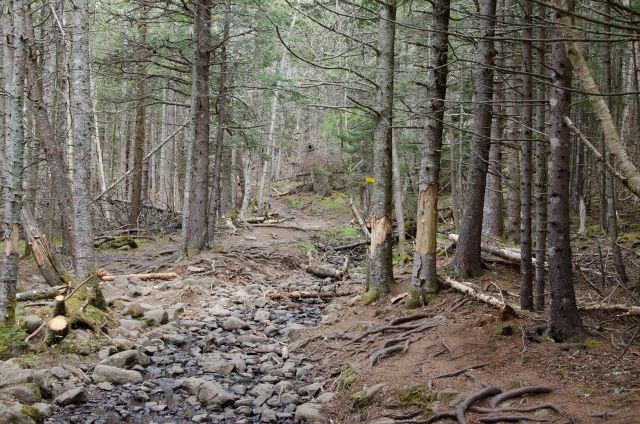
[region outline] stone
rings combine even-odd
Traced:
[[[123,338],[114,338],[112,341],[118,351],[130,350],[134,348],[134,344],[130,340]]]
[[[374,398],[378,392],[386,387],[386,383],[380,383],[367,388],[362,390],[355,393],[351,396],[355,408],[363,408],[373,403]]]
[[[119,322],[120,327],[125,330],[130,331],[138,330],[142,330],[146,327],[146,323],[145,322],[133,319],[120,319]]]
[[[125,351],[119,352],[100,361],[99,365],[105,365],[118,368],[129,369],[136,365],[146,366],[150,364],[151,362],[150,358],[145,354],[137,350],[129,350]]]
[[[98,388],[105,391],[111,391],[114,389],[114,385],[108,382],[101,382],[96,385],[97,389]]]
[[[169,319],[168,318],[168,312],[163,309],[155,309],[147,311],[143,315],[143,319],[150,321],[157,325],[162,325],[168,323]]]
[[[228,318],[223,322],[222,326],[224,330],[229,331],[244,329],[248,327],[248,325],[242,320],[236,317],[232,317],[234,316]]]
[[[307,422],[311,424],[318,424],[327,422],[323,415],[321,414],[320,409],[320,405],[315,403],[305,403],[298,406],[295,411],[295,420],[298,421]]]
[[[11,386],[3,389],[3,394],[7,394],[11,396],[11,398],[18,401],[23,404],[31,404],[35,403],[40,400],[40,395],[37,390],[28,386],[18,385],[16,386]]]
[[[122,314],[125,315],[130,316],[133,318],[138,318],[142,317],[145,312],[144,308],[138,303],[136,302],[132,302],[125,306],[122,310]]]
[[[274,391],[274,385],[269,383],[261,383],[257,385],[252,389],[251,389],[249,393],[255,397],[262,396],[269,398],[273,395]]]
[[[68,371],[63,368],[59,366],[55,366],[50,369],[51,374],[60,380],[64,380],[70,377],[71,375]]]
[[[207,420],[208,416],[208,414],[197,414],[192,417],[192,421],[196,423],[199,423],[204,422]]]
[[[229,393],[222,385],[205,379],[193,377],[178,380],[177,386],[183,387],[191,394],[195,394],[198,402],[207,405],[212,405],[222,407],[232,404],[236,398],[233,394]]]
[[[94,370],[93,375],[95,380],[109,382],[113,384],[120,385],[130,383],[138,383],[143,381],[141,373],[137,371],[124,369],[107,365],[97,365]]]
[[[28,416],[24,414],[23,407],[20,403],[0,400],[0,417],[2,417],[2,423],[9,424],[34,424],[35,420]],[[37,409],[35,412],[38,413]]]
[[[208,372],[213,373],[224,376],[228,375],[232,373],[236,367],[236,364],[233,362],[225,360],[219,353],[215,352],[201,355],[197,360],[198,364],[204,372]]]
[[[259,322],[268,321],[270,317],[270,312],[267,310],[263,309],[259,309],[255,312],[254,317],[254,321]]]
[[[270,409],[264,409],[261,415],[260,421],[266,423],[277,422],[276,412],[274,410]]]
[[[332,402],[336,397],[336,394],[332,392],[326,392],[321,394],[315,399],[317,403],[323,404]]]
[[[24,318],[22,322],[22,326],[28,334],[32,333],[40,327],[42,323],[42,320],[39,316],[35,315],[29,315]]]
[[[48,403],[44,403],[40,402],[41,403],[36,403],[32,405],[31,406],[38,411],[41,417],[46,418],[51,417],[53,414],[53,408]]]
[[[436,399],[437,401],[444,402],[449,401],[453,399],[459,395],[459,391],[456,390],[451,388],[445,388],[437,392]]]
[[[55,398],[55,402],[59,405],[64,406],[72,404],[80,404],[88,402],[89,399],[87,391],[82,387],[78,387],[67,391]]]
[[[31,379],[34,373],[33,370],[20,368],[20,367],[10,361],[0,362],[0,388],[8,386],[23,384],[30,382]]]
[[[98,354],[99,359],[103,360],[104,359],[118,352],[119,350],[114,346],[109,346],[101,349],[100,350]]]
[[[231,311],[221,306],[216,305],[207,309],[207,313],[212,316],[227,316],[231,315]]]

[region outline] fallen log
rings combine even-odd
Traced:
[[[309,265],[305,269],[306,272],[320,278],[330,278],[338,280],[342,280],[346,277],[349,261],[348,256],[343,263],[343,267],[339,270],[333,268],[314,265],[311,258],[309,260]]]
[[[356,292],[348,292],[344,293],[334,292],[318,292],[296,291],[290,292],[271,292],[266,294],[267,297],[273,300],[288,299],[320,298],[324,299],[328,298],[332,298],[344,296],[350,296],[356,294]]]
[[[483,293],[464,283],[454,280],[449,277],[444,277],[443,281],[450,287],[475,299],[502,310],[511,309],[514,314],[517,315],[516,311],[519,310],[519,307],[507,304],[501,300],[493,296]]]
[[[520,263],[521,259],[521,254],[512,250],[500,247],[496,245],[486,244],[488,243],[481,243],[481,250],[496,256],[513,262]],[[448,234],[447,238],[448,237],[452,242],[457,243],[459,239],[459,235],[455,234]]]
[[[368,245],[370,241],[366,240],[368,241],[361,241],[345,245],[330,248],[334,251],[337,251],[353,249],[364,245]]]
[[[42,289],[31,290],[22,292],[16,294],[16,301],[20,302],[29,301],[35,301],[55,298],[57,296],[63,294],[67,290],[68,286],[66,285],[61,285],[53,287],[49,287]]]
[[[99,271],[99,277],[104,281],[113,281],[117,278],[123,278],[127,279],[136,278],[143,281],[156,280],[165,280],[165,281],[177,279],[178,278],[178,274],[174,272],[162,273],[131,274],[117,275],[113,275],[102,272]]]
[[[352,196],[350,196],[349,199],[349,204],[354,217],[360,228],[363,234],[367,239],[371,239],[371,235],[362,217],[354,204]]]
[[[632,305],[617,304],[601,303],[591,303],[589,304],[578,305],[579,309],[584,310],[614,311],[623,312],[623,315],[636,316],[640,316],[640,306]]]

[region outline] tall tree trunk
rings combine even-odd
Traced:
[[[220,61],[220,70],[219,89],[217,101],[217,119],[216,138],[211,195],[209,209],[209,221],[208,240],[209,246],[213,246],[215,234],[215,228],[220,207],[221,201],[220,197],[221,189],[221,175],[222,167],[221,162],[223,157],[224,139],[226,128],[227,94],[228,66],[227,43],[228,45],[230,20],[231,17],[229,9],[225,13],[222,36],[223,38],[219,57]],[[228,0],[225,8],[229,8]]]
[[[406,251],[406,239],[404,218],[403,199],[403,187],[397,148],[397,141],[394,135],[392,133],[392,166],[394,214],[395,214],[398,237],[398,254],[404,262]]]
[[[545,273],[547,226],[547,164],[548,142],[544,135],[546,129],[545,114],[546,86],[538,83],[537,94],[537,100],[538,106],[537,110],[536,123],[537,128],[535,165],[536,169],[535,182],[536,246],[535,255],[536,259],[535,274],[535,284],[536,288],[535,307],[537,311],[545,311]],[[538,66],[537,70],[540,75],[545,75],[546,44],[544,40],[546,36],[546,29],[542,26],[539,31],[541,42],[539,48]],[[544,6],[540,6],[541,17],[545,17],[546,13]]]
[[[139,40],[139,49],[137,69],[136,100],[135,136],[133,150],[133,160],[132,187],[130,200],[129,225],[132,228],[138,228],[142,205],[143,179],[143,162],[145,141],[146,117],[146,91],[145,89],[146,75],[145,54],[142,52],[146,45],[147,32],[146,15],[146,6],[142,5],[140,9],[140,21],[138,26]]]
[[[570,150],[570,134],[564,119],[570,111],[571,64],[562,41],[553,41],[549,66],[552,84],[550,88],[549,101],[548,132],[550,139],[550,147],[548,169],[548,232],[549,256],[548,260],[551,301],[550,310],[549,333],[557,342],[582,337],[583,329],[575,297],[572,272],[572,256],[570,240],[569,182]],[[554,22],[561,24],[561,12],[554,11]]]
[[[481,236],[483,217],[483,209],[490,144],[492,113],[491,101],[493,96],[493,64],[495,55],[494,44],[494,36],[496,13],[496,0],[481,0],[479,13],[481,38],[478,42],[476,61],[479,65],[475,82],[474,125],[468,169],[468,180],[463,217],[461,222],[460,237],[454,259],[454,266],[456,273],[464,278],[481,274]]]
[[[4,89],[8,96],[6,107],[9,115],[5,153],[6,157],[2,171],[4,175],[2,230],[2,253],[0,257],[0,324],[15,323],[15,298],[18,274],[19,258],[18,245],[21,228],[21,221],[24,148],[25,131],[24,124],[25,53],[25,25],[26,7],[23,0],[14,0],[8,4],[9,16],[3,19],[12,20],[11,32],[7,31],[9,24],[3,29],[6,41],[13,57],[12,68],[5,67],[4,72],[5,85]]]
[[[189,165],[186,172],[191,174],[189,188],[185,185],[185,190],[183,210],[183,254],[189,255],[199,251],[205,247],[207,240],[208,219],[209,165],[209,146],[210,104],[209,85],[211,42],[210,37],[212,0],[200,0],[196,5],[194,20],[193,43],[194,56],[192,70],[192,95],[193,137],[189,151],[190,157],[188,161]]]
[[[416,215],[416,244],[412,272],[412,287],[420,303],[425,304],[425,292],[436,292],[438,288],[436,266],[437,206],[444,117],[448,70],[448,32],[450,12],[450,0],[437,0],[433,5],[433,25],[432,46],[434,62],[429,72],[427,94],[427,114],[421,146],[421,162],[419,171],[418,194],[418,205]]]
[[[533,29],[533,0],[525,0],[523,5],[525,14],[523,35],[524,41],[522,53],[523,59],[523,74],[522,79],[525,104],[523,110],[522,123],[524,128],[521,146],[521,158],[520,199],[521,213],[520,231],[521,253],[521,276],[522,280],[520,294],[520,304],[523,309],[534,310],[533,285],[532,248],[532,203],[531,199],[532,191],[532,180],[533,174],[532,169],[533,107],[533,51],[532,47]]]
[[[372,189],[371,212],[372,217],[370,255],[368,266],[368,286],[369,294],[367,300],[371,301],[388,292],[393,284],[392,247],[393,239],[391,213],[392,193],[392,128],[394,89],[394,57],[396,0],[389,0],[380,6],[378,22],[378,34],[376,80],[376,111],[373,138],[373,176],[374,180]]]
[[[166,145],[161,148],[160,156],[159,177],[159,190],[161,207],[174,210],[176,206],[174,202],[173,193],[173,183],[174,163],[175,147],[174,140],[170,140]],[[174,132],[176,127],[176,111],[177,107],[175,104],[176,100],[172,82],[168,79],[167,86],[164,91],[167,104],[163,105],[163,114],[164,124],[162,127],[162,140]]]

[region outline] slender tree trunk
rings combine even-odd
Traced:
[[[538,106],[537,110],[536,125],[538,133],[536,137],[536,149],[535,164],[536,168],[535,179],[536,248],[535,284],[536,288],[535,307],[537,311],[545,311],[545,272],[547,228],[547,164],[548,142],[545,133],[546,128],[545,115],[546,86],[538,83],[537,100]],[[545,74],[546,44],[544,40],[546,36],[546,29],[542,26],[539,31],[541,42],[539,47],[538,72],[541,76]],[[545,17],[546,13],[544,6],[540,6],[541,17]]]
[[[404,219],[402,181],[397,149],[397,139],[392,134],[392,164],[393,186],[393,193],[394,211],[398,236],[398,255],[404,260],[406,252],[406,240]]]
[[[138,228],[142,205],[143,179],[143,162],[145,141],[146,117],[146,92],[145,88],[146,78],[146,69],[144,53],[142,52],[146,45],[147,32],[146,15],[146,6],[142,5],[140,11],[140,22],[138,26],[140,52],[138,55],[136,95],[136,101],[135,136],[133,150],[133,160],[132,187],[130,200],[129,225],[132,228]]]
[[[219,57],[220,61],[220,68],[219,91],[217,101],[217,117],[216,140],[214,156],[213,177],[209,209],[209,219],[208,242],[209,246],[213,246],[215,234],[215,229],[221,202],[221,175],[222,167],[221,162],[223,157],[224,139],[226,128],[227,94],[228,66],[227,46],[229,35],[230,17],[230,12],[228,9],[225,13],[222,36],[223,38]],[[225,7],[229,7],[228,1]]]
[[[245,156],[243,170],[243,194],[240,211],[240,216],[242,219],[246,218],[247,213],[250,199],[251,195],[252,179],[252,152],[248,147],[245,151]]]
[[[471,144],[471,151],[468,166],[468,180],[463,217],[461,223],[460,237],[454,259],[454,267],[457,274],[464,278],[479,275],[482,269],[481,258],[481,236],[483,217],[483,209],[490,144],[492,113],[491,101],[493,97],[493,65],[495,54],[493,38],[494,34],[496,14],[496,0],[481,0],[479,13],[481,38],[478,42],[476,61],[479,65],[476,78],[474,91],[475,95],[474,110],[474,131]]]
[[[166,145],[161,148],[159,176],[159,190],[161,207],[171,209],[176,207],[173,196],[173,183],[174,163],[175,147],[174,140],[170,140]],[[163,116],[165,121],[162,130],[162,140],[175,131],[176,125],[176,117],[175,92],[173,89],[171,80],[167,81],[168,88],[165,89],[166,100],[169,104],[163,106],[164,111]]]
[[[13,0],[8,4],[10,16],[2,19],[11,19],[12,23],[11,31],[7,31],[9,24],[4,27],[5,39],[13,57],[12,68],[4,68],[5,85],[4,89],[8,96],[6,105],[9,116],[5,152],[6,158],[3,162],[4,186],[2,228],[2,253],[0,257],[0,324],[13,324],[15,320],[15,313],[16,303],[15,298],[18,275],[19,258],[18,245],[21,227],[22,192],[25,131],[24,124],[25,54],[25,25],[26,7],[23,0]]]
[[[548,166],[549,173],[548,186],[548,230],[549,256],[548,260],[551,301],[550,310],[549,333],[557,342],[583,337],[583,329],[575,297],[572,272],[572,257],[570,239],[569,182],[570,150],[570,135],[564,117],[569,115],[570,107],[571,66],[564,44],[560,41],[553,41],[549,66],[552,84],[550,88],[549,101],[548,134],[550,138],[550,150]],[[554,22],[561,24],[561,12],[554,11]]]
[[[394,92],[394,57],[396,0],[389,0],[379,7],[376,81],[376,110],[373,140],[373,176],[371,208],[371,233],[370,256],[368,266],[368,284],[369,296],[366,300],[371,301],[388,292],[393,284],[392,247],[393,239],[391,213],[392,195],[392,124]]]
[[[450,0],[439,0],[433,3],[433,25],[432,46],[434,62],[429,73],[427,94],[427,115],[424,129],[422,133],[421,158],[418,187],[418,205],[416,215],[416,249],[414,255],[412,274],[412,286],[417,298],[424,304],[426,292],[436,292],[438,288],[436,266],[437,206],[444,117],[448,70],[448,34],[450,11]]]
[[[533,174],[532,170],[533,108],[533,52],[531,39],[533,38],[533,0],[525,0],[523,5],[525,14],[523,35],[524,41],[522,54],[523,58],[523,74],[522,78],[524,98],[526,102],[523,109],[522,123],[524,127],[523,134],[523,140],[521,144],[521,163],[520,194],[521,216],[520,231],[521,253],[521,276],[522,280],[520,294],[520,304],[523,309],[534,310],[533,285],[532,248],[532,203],[531,199]]]
[[[211,20],[211,8],[213,4],[211,0],[202,0],[196,3],[193,37],[194,54],[192,74],[192,91],[193,139],[190,143],[187,173],[191,174],[189,187],[185,186],[183,213],[183,254],[189,255],[199,251],[204,248],[208,239],[207,232],[208,227],[209,155],[210,100],[209,85],[211,42],[210,38]]]

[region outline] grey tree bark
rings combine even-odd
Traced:
[[[478,42],[476,61],[479,65],[474,88],[475,97],[474,108],[474,130],[471,143],[471,150],[468,169],[468,182],[463,216],[460,227],[460,238],[458,242],[454,259],[454,271],[463,278],[475,276],[481,273],[481,235],[483,219],[483,209],[490,144],[492,113],[491,101],[493,97],[493,64],[495,55],[493,35],[495,30],[496,10],[496,0],[480,0],[480,6],[479,18],[480,33],[482,37]]]
[[[447,87],[448,65],[448,34],[450,11],[450,0],[438,0],[433,3],[433,26],[434,32],[432,36],[433,65],[429,71],[428,79],[426,120],[421,142],[421,159],[418,180],[418,205],[416,215],[416,248],[413,259],[412,278],[412,287],[415,293],[412,297],[420,299],[420,303],[424,304],[426,300],[425,293],[430,292],[436,292],[438,288],[436,263],[437,209],[440,166],[444,123],[445,102]]]
[[[572,67],[562,41],[553,41],[549,63],[552,85],[549,89],[549,104],[548,131],[550,146],[548,169],[548,260],[550,293],[551,297],[549,327],[549,335],[557,341],[562,341],[583,337],[583,329],[576,302],[572,272],[572,256],[570,240],[569,182],[570,150],[570,138],[569,129],[564,121],[564,117],[570,114],[570,92],[566,89],[571,87]],[[553,21],[560,24],[561,12],[554,11]],[[555,30],[553,34],[557,37],[559,31]]]
[[[373,181],[371,193],[371,231],[370,254],[368,265],[368,301],[372,301],[389,291],[393,283],[392,249],[393,239],[391,214],[392,194],[392,131],[394,84],[394,55],[396,4],[396,0],[389,0],[380,6],[380,10],[378,18],[378,31],[375,106],[373,145]]]
[[[15,320],[15,311],[16,303],[15,299],[18,274],[19,258],[18,245],[21,227],[22,194],[25,128],[24,121],[25,57],[26,53],[25,38],[25,24],[26,8],[24,0],[12,0],[7,5],[8,16],[3,19],[3,31],[7,45],[3,52],[10,50],[12,68],[4,67],[5,90],[8,95],[5,105],[8,116],[8,127],[6,133],[5,158],[2,171],[4,175],[2,230],[2,253],[0,257],[0,324],[12,324]]]
[[[209,148],[210,106],[209,83],[211,47],[210,33],[211,27],[211,8],[214,3],[210,0],[203,0],[196,3],[194,19],[193,42],[194,55],[192,69],[192,98],[193,138],[188,149],[188,164],[187,171],[189,184],[185,186],[183,210],[183,254],[190,255],[199,251],[205,247],[207,241],[209,193]]]

